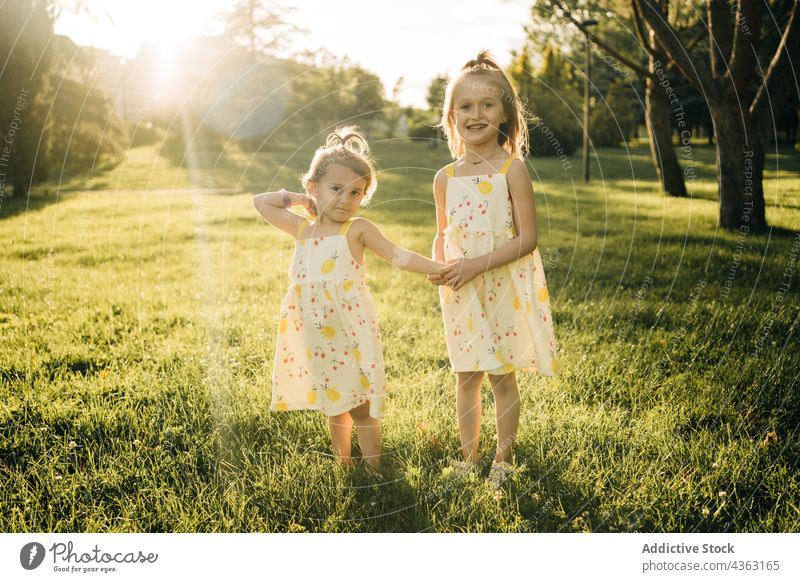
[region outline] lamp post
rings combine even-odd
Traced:
[[[583,142],[583,173],[584,181],[588,182],[590,178],[589,153],[590,111],[589,113],[590,101],[590,86],[591,64],[591,37],[586,33],[585,56],[584,102],[584,116],[583,123],[584,127]],[[581,23],[584,28],[598,25],[597,19],[588,19]]]

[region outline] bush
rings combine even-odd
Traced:
[[[445,139],[441,130],[437,128],[433,113],[425,110],[409,108],[407,113],[408,137],[416,139],[427,139],[440,141]]]
[[[604,102],[598,100],[594,105],[591,113],[590,132],[593,145],[597,147],[617,146],[630,140],[635,130],[639,117],[634,96],[632,96],[629,88],[618,82],[614,82],[610,86]]]
[[[553,95],[547,88],[543,88],[543,92],[535,97],[531,109],[535,116],[533,123],[529,125],[530,141],[530,154],[537,156],[552,156],[558,157],[571,154],[579,148],[582,141],[582,129],[580,121],[581,110],[574,98],[570,99],[571,95]]]
[[[115,113],[113,103],[107,95],[95,87],[65,78],[60,81],[59,91],[54,95],[52,103],[52,126],[51,133],[52,143],[51,152],[55,165],[54,169],[58,174],[73,175],[95,168],[106,168],[113,167],[123,161],[128,143],[128,129],[125,124]]]
[[[531,64],[528,47],[516,56],[508,72],[521,98],[534,118],[529,126],[530,140],[530,155],[543,156],[553,155],[558,158],[571,154],[578,148],[582,140],[581,113],[579,86],[569,64],[550,46],[543,53],[543,61],[541,66],[534,74],[531,70]]]

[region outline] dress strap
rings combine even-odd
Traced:
[[[344,235],[347,233],[353,222],[353,219],[350,219],[345,222],[341,224],[343,225],[340,227],[339,234]]]
[[[498,172],[501,174],[506,174],[510,166],[516,158],[514,156],[510,156],[505,162]]]
[[[452,163],[447,165],[444,169],[445,173],[449,178],[453,178],[454,177],[455,167],[455,162]]]
[[[299,239],[303,232],[310,223],[308,220],[305,219],[300,223],[296,237],[298,239]]]

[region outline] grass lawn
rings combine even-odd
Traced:
[[[282,187],[296,189],[312,150],[276,150],[255,156],[234,152],[192,168],[175,167],[151,146],[132,149],[121,167],[93,176],[65,176],[61,184],[41,184],[30,199],[2,199],[0,238],[0,531],[488,531],[579,532],[800,531],[800,408],[797,280],[800,220],[800,155],[787,149],[769,156],[766,189],[770,234],[756,235],[718,230],[713,150],[696,144],[692,157],[699,179],[689,184],[690,199],[665,198],[658,190],[647,148],[600,150],[589,186],[579,181],[579,158],[567,170],[556,160],[533,160],[540,247],[549,283],[561,363],[560,375],[550,379],[521,374],[522,416],[516,454],[522,469],[498,495],[482,479],[458,482],[443,467],[458,448],[454,380],[449,370],[436,291],[423,277],[401,272],[370,255],[368,279],[380,314],[389,387],[387,418],[383,422],[386,476],[382,481],[343,468],[332,458],[325,419],[320,413],[269,413],[274,342],[293,241],[261,220],[252,206],[252,193]],[[430,187],[435,170],[448,161],[446,150],[400,140],[374,144],[381,171],[374,203],[362,213],[396,241],[427,255],[436,225]],[[489,456],[494,448],[493,401],[486,384],[481,452]]]

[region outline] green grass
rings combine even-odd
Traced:
[[[550,285],[562,371],[553,379],[520,374],[523,411],[516,455],[524,468],[498,496],[480,479],[460,484],[441,470],[458,445],[453,376],[449,371],[436,292],[423,278],[395,270],[371,256],[368,276],[381,318],[390,398],[384,433],[386,479],[376,482],[360,470],[347,471],[332,459],[325,420],[320,413],[273,414],[269,412],[271,370],[279,303],[286,285],[292,240],[261,221],[252,208],[251,193],[281,186],[295,189],[312,151],[307,148],[249,156],[234,152],[190,171],[170,165],[150,146],[131,150],[125,164],[105,174],[67,177],[60,187],[103,189],[55,195],[58,184],[42,185],[29,200],[2,199],[0,339],[0,531],[603,531],[800,531],[800,516],[797,268],[784,280],[800,218],[800,159],[790,150],[769,158],[767,193],[769,235],[740,237],[718,229],[712,149],[695,147],[699,181],[690,184],[691,199],[666,199],[658,191],[646,148],[601,151],[589,186],[578,181],[579,159],[568,173],[554,160],[534,161],[540,247]],[[374,204],[362,214],[378,223],[392,239],[427,253],[435,228],[430,186],[434,171],[448,160],[445,151],[405,142],[375,144],[382,173]],[[143,191],[194,186],[241,188],[245,193],[225,196]],[[491,454],[494,436],[492,397],[485,387],[482,454]]]

